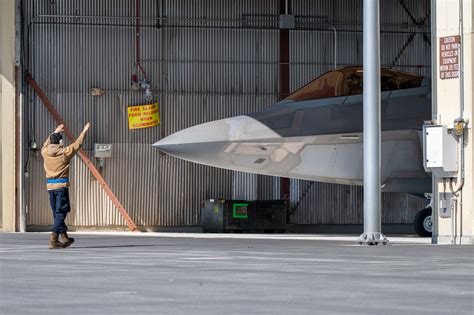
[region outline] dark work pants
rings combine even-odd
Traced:
[[[65,221],[67,214],[70,210],[70,205],[68,192],[68,188],[60,188],[62,189],[49,190],[50,203],[51,205],[54,221],[53,228],[52,226],[52,231],[58,233],[67,232],[67,227],[64,221]]]

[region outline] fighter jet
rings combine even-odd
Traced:
[[[362,67],[346,67],[325,73],[263,112],[223,119],[194,126],[175,133],[157,142],[153,146],[173,156],[193,162],[238,171],[340,184],[363,185],[363,71]],[[431,95],[429,78],[408,73],[382,68],[381,73],[382,191],[421,194],[431,192],[431,177],[424,170],[422,160],[421,130],[424,121],[431,119]]]

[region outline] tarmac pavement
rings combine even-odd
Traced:
[[[49,233],[1,233],[0,238],[0,314],[282,314],[474,314],[474,246],[429,245],[427,239],[415,238],[391,238],[388,246],[358,246],[354,237],[333,237],[244,235],[240,236],[197,234],[130,233],[72,234],[77,242],[67,249],[51,250],[47,248]]]

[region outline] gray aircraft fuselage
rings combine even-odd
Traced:
[[[159,150],[183,159],[202,164],[245,172],[343,184],[363,185],[363,148],[362,137],[363,127],[362,94],[305,100],[283,100],[263,112],[229,118],[210,122],[188,128],[173,134],[154,144]],[[403,192],[419,194],[431,191],[431,178],[423,169],[422,157],[421,132],[424,121],[431,119],[431,96],[429,86],[420,86],[412,88],[384,91],[381,95],[381,150],[382,190],[388,192]]]

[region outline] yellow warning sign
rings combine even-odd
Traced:
[[[152,127],[160,124],[160,118],[158,102],[153,104],[142,105],[134,106],[128,106],[128,117],[129,129],[138,129]]]

